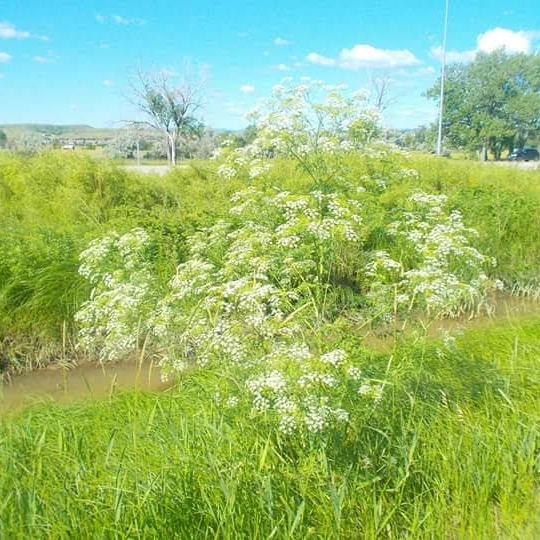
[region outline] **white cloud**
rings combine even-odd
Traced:
[[[410,50],[404,49],[400,50],[378,49],[369,45],[362,44],[356,45],[351,49],[343,49],[339,56],[339,65],[344,68],[355,70],[361,68],[390,68],[415,65],[421,63]]]
[[[50,58],[41,56],[34,56],[32,60],[37,63],[44,64],[51,63],[54,61]]]
[[[284,46],[291,45],[292,43],[291,41],[280,37],[276,37],[274,40],[274,44],[278,46]]]
[[[111,22],[117,25],[124,26],[134,25],[139,26],[146,24],[146,21],[143,19],[133,18],[129,18],[122,16],[116,14],[111,16],[106,16],[98,13],[93,16],[97,22],[101,24],[104,24],[108,22]]]
[[[111,87],[115,85],[114,81],[108,79],[104,79],[106,80],[103,80],[103,85],[107,87]]]
[[[327,57],[314,52],[308,54],[306,58],[309,62],[320,65],[327,66],[338,66],[344,69],[355,70],[362,68],[391,68],[416,65],[422,63],[413,53],[406,49],[400,50],[379,49],[370,45],[360,44],[349,49],[343,48],[337,59]]]
[[[59,57],[53,50],[48,50],[46,56],[37,55],[32,58],[33,61],[37,63],[44,64],[50,64],[55,62]]]
[[[458,51],[452,50],[446,51],[446,61],[449,63],[467,63],[473,61],[477,53],[476,48],[471,50],[462,51]],[[431,56],[440,61],[442,61],[443,51],[442,46],[432,47],[430,51]]]
[[[287,65],[282,63],[276,66],[276,68],[277,70],[282,71],[289,71],[292,69]]]
[[[0,63],[5,63],[10,61],[11,57],[12,56],[7,53],[3,52],[0,52]]]
[[[530,54],[534,49],[533,45],[536,40],[540,39],[540,31],[515,31],[499,27],[495,27],[477,36],[477,48],[463,51],[449,50],[446,54],[446,58],[449,63],[457,63],[455,62],[467,63],[473,61],[478,52],[490,53],[503,48],[508,54],[521,53]],[[442,46],[430,48],[431,55],[438,60],[442,60]]]
[[[0,22],[0,38],[7,39],[24,39],[30,37],[30,33],[26,31],[22,31],[18,30],[15,26],[7,22]]]
[[[519,31],[515,32],[504,28],[497,27],[479,35],[477,39],[477,49],[482,52],[490,53],[498,49],[503,48],[509,53],[530,53],[532,45],[531,42],[532,41],[530,33]]]
[[[120,25],[129,25],[133,23],[134,21],[131,19],[126,18],[118,15],[113,15],[112,18],[113,22]]]
[[[252,93],[255,91],[255,87],[252,85],[248,84],[244,84],[239,87],[239,90],[243,93],[247,94]]]
[[[434,67],[430,66],[426,66],[424,67],[420,67],[412,69],[400,69],[392,73],[397,77],[408,77],[415,78],[419,77],[430,76],[436,73],[438,71]]]
[[[317,53],[313,52],[311,52],[306,56],[306,60],[307,60],[312,63],[315,64],[326,66],[332,66],[336,63],[334,59],[326,57]]]

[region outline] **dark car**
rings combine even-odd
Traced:
[[[515,149],[508,155],[508,160],[513,161],[531,161],[539,159],[539,153],[537,149],[533,148],[521,148]]]

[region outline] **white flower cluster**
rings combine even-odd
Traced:
[[[330,265],[339,263],[336,247],[357,243],[362,233],[358,208],[334,194],[315,192],[306,196],[293,195],[287,192],[265,193],[252,187],[233,196],[234,206],[230,212],[236,223],[221,222],[193,236],[189,241],[192,257],[178,267],[177,273],[169,284],[169,292],[159,303],[152,321],[155,336],[167,351],[167,358],[182,358],[184,362],[203,363],[213,360],[238,364],[253,362],[246,343],[263,344],[294,336],[298,327],[298,318],[290,319],[286,316],[304,302],[313,303],[311,290],[324,285]],[[311,352],[300,344],[294,354],[298,360],[306,360]],[[337,351],[324,361],[337,364],[343,360]],[[217,251],[221,266],[219,270],[213,263]]]
[[[322,363],[331,365],[332,367],[337,368],[341,366],[344,362],[346,357],[346,353],[341,349],[337,349],[330,352],[323,354],[320,358]]]
[[[92,241],[89,246],[80,256],[81,263],[79,271],[94,287],[90,299],[83,304],[75,316],[79,329],[80,344],[98,354],[101,360],[106,361],[118,358],[135,349],[139,341],[144,339],[150,327],[146,316],[153,304],[154,279],[146,258],[146,249],[150,240],[146,232],[138,228],[123,235],[113,233],[101,239]]]
[[[358,390],[358,393],[363,396],[372,398],[375,404],[379,404],[383,397],[384,385],[381,383],[376,383],[372,381],[367,381],[362,384]]]
[[[284,434],[291,434],[301,430],[318,433],[347,421],[348,413],[341,407],[345,390],[351,384],[359,388],[362,378],[358,369],[348,363],[346,353],[339,349],[315,355],[305,343],[296,339],[301,330],[299,312],[313,304],[316,287],[324,287],[330,265],[339,264],[337,248],[355,245],[362,234],[362,223],[357,206],[336,195],[317,192],[302,196],[281,192],[271,194],[251,189],[235,196],[230,223],[220,222],[190,238],[191,257],[180,265],[169,283],[167,292],[160,300],[151,296],[150,268],[143,258],[149,239],[138,231],[126,236],[113,235],[93,244],[84,256],[85,274],[93,279],[100,296],[92,298],[79,313],[79,320],[88,322],[81,332],[81,338],[88,343],[103,342],[106,356],[111,358],[136,346],[137,328],[143,328],[153,350],[160,351],[164,376],[183,370],[190,365],[204,366],[210,363],[233,368],[244,375],[245,389],[252,398],[254,413],[269,415]],[[233,407],[240,396],[233,393],[223,399],[223,407]],[[355,233],[353,241],[346,232],[348,227]],[[294,247],[282,241],[294,237]]]
[[[237,174],[237,169],[234,168],[230,166],[224,165],[222,165],[218,167],[217,171],[219,175],[225,178],[229,179],[235,177]]]
[[[324,177],[329,175],[332,168],[332,156],[344,154],[361,148],[372,139],[380,119],[376,111],[367,107],[367,95],[362,92],[347,93],[347,87],[342,85],[326,85],[321,81],[310,80],[292,86],[289,79],[273,87],[273,96],[266,104],[248,115],[251,122],[255,123],[257,130],[257,137],[252,143],[242,148],[232,148],[230,144],[224,145],[219,156],[223,163],[217,170],[218,174],[226,179],[230,179],[242,171],[251,179],[265,174],[270,168],[267,158],[279,156],[293,157],[309,174]]]
[[[370,280],[369,295],[376,310],[388,313],[398,310],[420,308],[435,316],[459,314],[466,310],[476,309],[487,301],[487,291],[496,287],[497,283],[489,279],[485,272],[485,268],[494,264],[494,260],[483,255],[471,245],[469,238],[477,235],[476,231],[465,226],[460,213],[455,210],[448,213],[444,208],[446,204],[446,196],[416,192],[408,198],[413,207],[388,226],[388,231],[396,240],[402,254],[407,260],[407,265],[393,259],[386,251],[377,251],[372,254],[371,260],[365,267],[365,274]]]
[[[349,418],[349,414],[344,410],[340,408],[334,409],[324,404],[322,405],[317,405],[311,406],[305,416],[305,423],[307,430],[313,433],[318,433],[322,432],[330,426],[331,426],[333,420],[340,422],[347,422]]]
[[[318,355],[311,355],[304,344],[285,345],[277,343],[271,353],[264,356],[260,364],[263,370],[258,376],[250,378],[246,384],[252,398],[253,410],[267,417],[275,418],[279,429],[282,433],[289,435],[303,429],[310,433],[319,434],[329,429],[333,429],[349,421],[350,413],[341,406],[347,393],[351,390],[377,403],[383,398],[383,387],[363,378],[361,371],[355,366],[349,363],[345,351],[338,349]],[[300,375],[296,374],[300,368]]]

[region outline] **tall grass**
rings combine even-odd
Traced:
[[[477,229],[480,233],[479,244],[481,251],[495,257],[498,263],[497,274],[510,288],[526,291],[528,287],[537,290],[539,283],[540,253],[540,170],[519,170],[511,167],[497,166],[467,161],[460,162],[435,160],[431,157],[417,157],[411,159],[410,166],[419,170],[421,183],[448,195],[450,202],[462,211],[466,222]]]
[[[130,174],[106,161],[94,161],[86,157],[46,152],[33,157],[24,157],[7,153],[0,154],[0,343],[0,367],[22,368],[36,365],[35,358],[41,358],[44,364],[59,357],[67,334],[73,342],[73,314],[90,292],[78,275],[79,255],[91,239],[101,236],[112,230],[123,232],[142,225],[156,239],[155,270],[166,281],[185,253],[184,238],[198,228],[213,222],[222,214],[235,185],[221,183],[200,164],[185,170],[174,171],[165,178]],[[26,346],[30,343],[35,344],[33,350]]]
[[[179,169],[164,177],[129,174],[108,161],[95,161],[87,157],[46,152],[33,157],[23,157],[7,153],[0,154],[0,340],[5,344],[35,343],[33,352],[25,346],[17,348],[29,352],[15,355],[6,344],[0,351],[0,366],[35,366],[34,356],[49,361],[59,357],[61,344],[74,339],[73,315],[90,293],[77,274],[78,256],[90,240],[114,230],[120,233],[142,225],[155,239],[155,270],[164,284],[186,254],[185,238],[201,227],[209,225],[227,213],[231,194],[245,186],[238,180],[225,181],[217,176],[211,162],[193,162],[188,169]],[[523,294],[537,295],[540,290],[540,179],[539,171],[521,171],[466,162],[442,161],[429,157],[375,159],[368,157],[353,156],[343,162],[343,175],[351,177],[378,173],[383,179],[399,166],[418,169],[418,178],[405,178],[386,192],[383,201],[388,212],[401,205],[405,193],[415,186],[429,191],[445,193],[453,206],[462,211],[466,224],[479,230],[478,249],[499,261],[494,276],[503,279],[507,287]],[[257,180],[260,188],[276,186],[298,193],[309,191],[310,180],[290,162],[276,160],[268,178]],[[385,235],[375,227],[375,234],[368,240],[367,248],[384,248]],[[377,215],[368,218],[377,221]]]
[[[350,321],[344,319],[333,324],[327,334],[313,337],[344,347],[368,379],[384,382],[383,398],[379,404],[350,395],[357,421],[324,437],[306,434],[288,438],[258,423],[246,401],[232,408],[216,397],[235,379],[235,371],[188,370],[172,389],[160,394],[130,392],[62,407],[49,402],[2,418],[0,425],[0,538],[539,538],[540,468],[540,319],[469,331],[454,342],[402,341],[386,352],[371,351]],[[186,255],[186,236],[227,214],[231,194],[242,187],[240,181],[218,179],[210,163],[200,163],[162,178],[131,175],[105,161],[95,162],[85,157],[47,153],[29,158],[0,154],[0,369],[23,369],[67,357],[74,330],[71,317],[90,293],[77,274],[78,256],[89,240],[114,230],[120,233],[142,226],[153,238],[152,268],[163,284]],[[378,159],[355,156],[343,163],[344,175],[376,175],[383,180],[399,167],[416,168],[419,174],[389,184],[377,212],[393,212],[414,187],[447,195],[452,206],[462,211],[466,224],[479,230],[478,248],[499,261],[494,275],[518,291],[535,293],[540,283],[540,173],[417,157]],[[310,183],[290,162],[276,160],[270,176],[256,181],[258,189],[277,187],[303,194]],[[374,230],[366,242],[367,249],[384,248],[385,233],[375,225],[380,216],[373,214]],[[339,292],[351,307],[359,299],[344,286]]]
[[[109,399],[62,407],[48,403],[4,419],[0,429],[0,536],[7,538],[400,538],[537,538],[540,534],[539,504],[540,378],[538,367],[540,319],[518,325],[468,332],[449,348],[440,343],[403,343],[387,354],[369,353],[358,340],[357,362],[373,376],[389,381],[381,405],[365,407],[362,425],[353,425],[325,440],[305,438],[291,442],[258,426],[243,407],[225,409],[214,400],[223,374],[204,371],[188,373],[174,388],[162,394],[124,393]]]

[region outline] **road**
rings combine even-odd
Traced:
[[[121,167],[127,171],[131,172],[135,172],[141,174],[156,174],[162,176],[168,173],[172,168],[168,165],[130,165],[126,166]]]
[[[523,161],[518,162],[512,161],[487,161],[484,163],[491,165],[496,165],[516,168],[521,169],[535,169],[540,170],[540,161],[527,161],[529,162]]]

